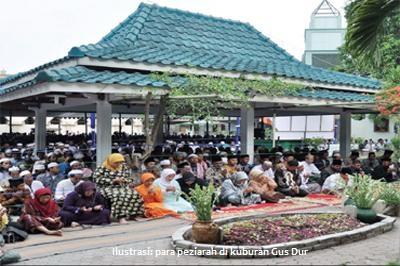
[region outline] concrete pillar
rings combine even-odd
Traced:
[[[275,141],[276,135],[276,113],[273,114],[272,127],[272,147],[275,148],[276,146],[276,139]]]
[[[108,102],[106,96],[106,99],[97,101],[96,104],[97,127],[96,130],[96,162],[98,166],[101,165],[108,155],[111,154],[112,138],[111,140],[112,128],[112,104]]]
[[[250,163],[253,163],[254,157],[254,108],[252,105],[251,107],[243,108],[241,110],[240,128],[241,148],[241,153],[244,154],[248,154],[250,157]]]
[[[35,152],[42,151],[44,151],[46,147],[46,124],[47,110],[42,108],[37,108],[33,111],[35,111]]]
[[[349,155],[351,151],[351,112],[347,111],[340,113],[339,137],[340,149],[340,153],[343,159],[349,156]]]
[[[10,111],[9,116],[9,133],[11,134],[13,133],[13,129],[11,128],[13,128],[13,124],[12,120],[13,118],[12,111]]]

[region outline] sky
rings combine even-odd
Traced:
[[[150,0],[27,0],[0,1],[0,71],[4,70],[9,74],[25,71],[48,62],[66,56],[71,47],[97,42],[113,28],[135,11],[140,2],[151,3],[224,18],[250,23],[276,43],[300,60],[304,49],[304,30],[308,28],[311,14],[322,0]],[[347,0],[329,0],[344,15],[343,9]]]

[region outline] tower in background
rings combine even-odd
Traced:
[[[309,28],[305,30],[305,51],[303,57],[303,61],[304,63],[318,67],[327,68],[331,68],[339,64],[339,53],[338,48],[343,44],[345,35],[345,30],[342,26],[342,18],[340,12],[327,0],[323,0],[317,8],[312,12]]]

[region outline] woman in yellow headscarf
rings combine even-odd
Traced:
[[[117,152],[113,154],[109,155],[102,165],[103,166],[97,168],[93,175],[93,180],[97,185],[97,187],[102,195],[111,203],[111,214],[114,218],[118,219],[120,223],[124,224],[127,223],[127,218],[131,218],[137,216],[144,216],[144,210],[143,201],[140,195],[134,190],[129,187],[133,182],[129,169],[124,165],[125,160],[123,156]]]
[[[163,206],[163,195],[161,189],[153,184],[156,178],[152,173],[146,172],[141,177],[142,184],[134,189],[141,195],[144,201],[145,212],[145,216],[151,218],[156,218],[163,217],[169,215],[176,217],[179,216],[175,211],[167,209]]]

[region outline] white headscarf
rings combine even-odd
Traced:
[[[160,185],[169,186],[171,185],[172,181],[167,180],[167,176],[174,174],[176,174],[176,173],[173,169],[169,168],[162,170],[160,176],[160,182],[159,180]]]

